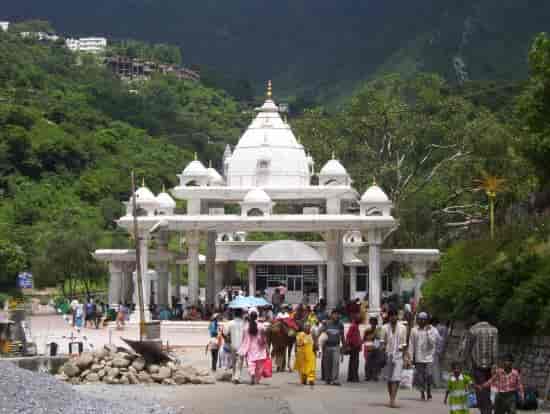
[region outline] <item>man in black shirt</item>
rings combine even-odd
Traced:
[[[338,311],[333,310],[329,321],[323,326],[322,330],[327,336],[322,352],[322,364],[326,383],[338,386],[340,385],[339,378],[341,351],[340,347],[344,342],[344,326],[340,321],[340,315]]]

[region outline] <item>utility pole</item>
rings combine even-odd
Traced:
[[[142,276],[140,248],[141,237],[140,237],[138,228],[137,211],[135,180],[134,172],[132,169],[131,176],[132,206],[133,224],[134,237],[136,242],[135,250],[136,254],[136,268],[137,280],[138,304],[140,319],[140,325],[139,329],[140,341],[143,341],[145,334],[145,316],[143,300],[143,293]]]

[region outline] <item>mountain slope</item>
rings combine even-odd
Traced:
[[[533,35],[550,27],[550,3],[540,0],[414,0],[347,0],[340,2],[329,0],[282,0],[275,2],[248,0],[185,2],[177,0],[98,0],[92,3],[82,0],[57,0],[53,3],[39,0],[20,0],[4,6],[4,19],[41,18],[50,20],[63,32],[73,34],[103,34],[117,38],[135,38],[158,42],[176,43],[182,46],[186,62],[211,66],[235,76],[252,79],[258,87],[268,78],[273,78],[280,94],[334,98],[354,89],[357,82],[383,71],[397,70],[407,73],[414,70],[435,71],[452,80],[457,79],[453,61],[458,56],[469,79],[520,79],[526,76],[526,50]]]

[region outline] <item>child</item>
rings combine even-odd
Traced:
[[[496,388],[495,405],[495,414],[512,414],[516,413],[516,406],[517,404],[516,397],[519,392],[520,400],[524,400],[524,390],[519,372],[515,369],[513,369],[513,356],[509,354],[503,358],[503,368],[499,368],[493,376],[484,384],[483,384],[477,388],[488,388],[493,386]]]
[[[448,403],[451,414],[469,414],[470,412],[468,405],[468,393],[472,383],[472,381],[470,377],[462,373],[461,367],[459,363],[455,361],[451,364],[452,374],[449,379],[447,389],[444,400],[444,404]]]
[[[210,349],[210,351],[212,360],[211,363],[211,370],[215,372],[217,367],[218,359],[218,355],[220,347],[220,339],[221,335],[216,335],[218,336],[211,336],[207,345],[206,346],[205,353],[207,354]]]

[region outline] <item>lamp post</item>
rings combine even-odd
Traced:
[[[136,251],[136,267],[137,281],[138,305],[140,320],[139,331],[140,341],[143,341],[145,334],[145,314],[143,300],[143,296],[142,273],[140,256],[140,239],[138,227],[135,182],[134,172],[132,169],[131,175],[132,205],[133,227],[136,244],[135,253]]]

